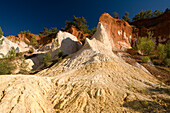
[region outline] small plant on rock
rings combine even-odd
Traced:
[[[43,57],[43,63],[46,65],[44,66],[49,66],[50,65],[52,60],[51,59],[51,53],[47,52],[49,53],[46,53]]]
[[[148,56],[144,56],[142,59],[142,62],[146,63],[151,60],[150,59]]]
[[[11,59],[9,60],[14,60],[16,56],[16,51],[14,47],[10,47],[12,48],[8,51],[7,56],[7,58]]]

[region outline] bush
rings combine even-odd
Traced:
[[[7,58],[11,60],[14,60],[16,56],[16,51],[14,47],[10,47],[12,48],[8,51],[7,56]]]
[[[165,50],[165,46],[163,44],[159,44],[157,48],[158,57],[160,60],[164,60],[166,58],[167,54]]]
[[[170,40],[165,46],[165,51],[167,54],[167,58],[170,59]]]
[[[148,35],[148,37],[139,37],[138,41],[138,45],[137,46],[138,50],[139,50],[143,53],[147,55],[149,55],[153,54],[154,50],[154,41],[152,41],[152,39],[153,33],[149,32]]]
[[[148,56],[144,56],[142,59],[142,62],[146,63],[151,60],[150,59]]]
[[[62,57],[63,56],[63,52],[59,49],[58,50],[58,58]]]
[[[43,63],[46,65],[44,66],[48,66],[51,62],[51,53],[47,52],[49,53],[46,53],[43,57]]]
[[[3,33],[1,27],[0,28],[0,39],[3,35]]]
[[[164,60],[164,64],[168,67],[170,67],[170,59],[168,58]]]
[[[2,60],[4,61],[0,61],[0,75],[11,74],[11,72],[15,67],[11,62],[7,60]]]
[[[37,40],[36,40],[35,36],[32,36],[30,43],[34,48],[36,48],[38,44]]]
[[[34,49],[32,47],[29,49],[29,53],[34,53]]]

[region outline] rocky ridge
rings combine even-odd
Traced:
[[[0,77],[1,82],[0,85],[1,98],[0,101],[0,111],[5,112],[31,112],[46,113],[61,112],[65,113],[72,112],[72,113],[79,112],[151,112],[157,110],[161,112],[169,112],[169,105],[170,95],[166,92],[169,90],[169,87],[164,85],[158,85],[159,81],[151,75],[138,68],[126,63],[124,60],[119,57],[112,51],[114,46],[110,38],[110,34],[108,33],[104,23],[100,22],[98,25],[97,31],[91,39],[86,39],[85,45],[81,49],[75,53],[71,54],[60,62],[54,65],[50,68],[44,70],[40,72],[35,76],[29,75],[22,75],[18,76],[12,75],[9,76],[5,75]],[[167,101],[166,106],[155,100],[161,98]],[[159,93],[159,89],[166,91],[165,93]]]

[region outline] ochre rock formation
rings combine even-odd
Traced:
[[[121,113],[126,112],[130,113],[143,112],[168,112],[169,101],[170,99],[170,94],[162,93],[170,88],[165,85],[161,86],[157,84],[159,81],[151,75],[145,72],[140,68],[128,64],[120,57],[113,53],[111,44],[110,39],[108,35],[107,30],[102,23],[99,23],[97,31],[92,39],[86,38],[86,41],[84,45],[80,50],[75,53],[70,55],[64,59],[57,63],[51,67],[44,70],[36,74],[38,76],[28,75],[9,75],[11,76],[4,75],[0,76],[0,112],[2,113],[6,112],[15,113],[33,113],[54,113],[58,112],[65,113],[114,113],[120,112]],[[166,104],[161,104],[164,99]],[[162,101],[155,101],[155,99],[162,100]],[[157,89],[160,87],[161,92]]]
[[[76,36],[79,41],[86,39],[84,38],[88,38],[92,37],[88,34],[86,33],[82,33],[84,32],[77,29],[77,28],[72,26],[73,27],[71,27],[65,31],[68,32],[75,36]]]
[[[38,43],[44,45],[53,41],[51,40],[54,39],[56,35],[57,34],[54,34],[50,36],[36,35],[37,34],[27,33],[26,34],[22,33],[23,34],[17,34],[17,36],[15,36],[11,35],[6,38],[10,39],[12,42],[16,43],[17,41],[21,42],[20,41],[26,42],[30,42],[30,41],[32,37],[32,36],[36,36],[35,37]]]
[[[138,31],[135,31],[132,33],[137,34],[139,34],[137,35],[143,37],[147,36],[147,32],[151,31],[152,32],[154,33],[153,38],[158,46],[158,43],[166,43],[169,39],[170,41],[170,11],[166,10],[168,11],[165,12],[161,15],[157,17],[149,19],[144,19],[140,20],[130,23],[130,24],[135,26]]]
[[[113,49],[129,48],[131,48],[132,32],[133,29],[132,28],[127,22],[122,20],[116,19],[111,16],[107,13],[104,13],[104,15],[103,13],[99,19],[99,22],[101,22],[105,28],[107,32],[109,38],[110,38],[109,40],[111,41]]]

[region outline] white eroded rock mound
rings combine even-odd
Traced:
[[[14,43],[5,37],[3,35],[2,38],[0,40],[4,40],[2,41],[2,45],[0,45],[0,53],[4,55],[4,56],[7,55],[8,51],[12,48],[10,47],[13,47],[17,50],[19,50],[19,46],[15,43]],[[1,54],[0,57],[2,57]]]
[[[6,56],[8,52],[11,48],[12,47],[14,47],[16,50],[16,52],[24,52],[29,50],[27,43],[26,45],[25,42],[19,42],[15,43],[6,38],[7,37],[2,36],[2,38],[0,38],[0,41],[3,40],[2,43],[2,45],[0,45],[0,53],[4,55],[5,56]],[[2,55],[0,55],[0,58],[2,58]]]
[[[71,34],[67,32],[65,32],[59,31],[57,35],[57,38],[55,39],[57,39],[60,46],[61,51],[65,54],[71,54],[76,52],[82,47],[81,43],[77,40],[77,37],[76,37]]]
[[[35,112],[42,113],[40,112],[49,113],[53,112],[70,113],[83,113],[81,112],[92,113],[101,112],[105,113],[112,112],[110,113],[119,112],[154,112],[155,108],[161,112],[168,112],[168,108],[154,99],[159,99],[170,100],[170,95],[167,93],[161,93],[156,89],[158,81],[151,75],[147,74],[142,70],[138,68],[132,66],[113,53],[111,48],[106,46],[105,44],[109,44],[108,37],[105,33],[106,32],[102,25],[99,22],[98,28],[100,35],[96,34],[92,40],[86,39],[86,43],[79,51],[75,53],[70,55],[59,63],[56,64],[50,68],[42,71],[37,74],[37,77],[28,75],[26,76],[0,76],[1,83],[0,84],[1,99],[0,102],[0,111],[15,112],[20,112],[22,108],[22,112]],[[165,86],[161,88],[169,90],[169,87]],[[167,105],[169,105],[167,100]]]

